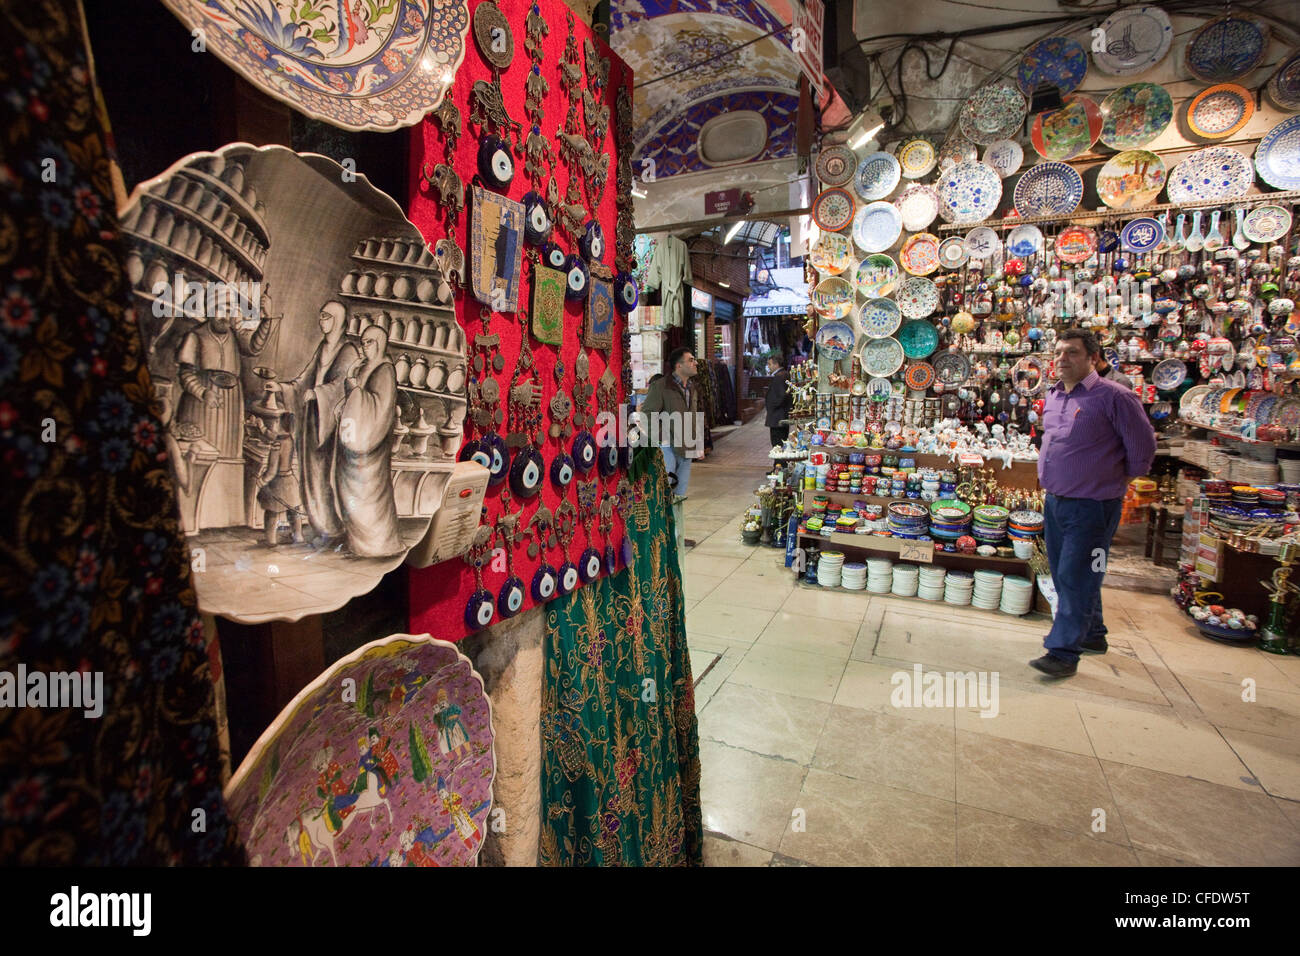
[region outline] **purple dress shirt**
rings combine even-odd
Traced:
[[[1045,490],[1057,496],[1103,500],[1123,498],[1129,479],[1147,474],[1155,457],[1156,441],[1154,430],[1136,394],[1092,371],[1068,393],[1060,381],[1048,391],[1043,418],[1043,437],[1038,466],[1039,482]]]

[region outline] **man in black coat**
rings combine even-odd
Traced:
[[[788,371],[782,367],[780,356],[773,355],[768,358],[768,373],[772,378],[767,390],[765,398],[766,417],[765,424],[770,430],[771,441],[774,446],[780,445],[789,437],[790,429],[788,424],[781,423],[789,417],[792,406],[792,397],[788,389]]]

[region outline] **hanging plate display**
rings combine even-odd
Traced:
[[[1058,88],[1062,95],[1069,94],[1081,84],[1089,68],[1087,53],[1077,41],[1064,37],[1051,37],[1037,43],[1023,56],[1018,69],[1017,80],[1020,91],[1027,97],[1031,97],[1036,87],[1045,84]]]
[[[1292,116],[1280,122],[1267,132],[1261,140],[1255,152],[1254,163],[1261,180],[1279,190],[1300,190],[1300,116]]]
[[[936,236],[928,233],[919,233],[909,238],[900,252],[900,262],[905,270],[913,275],[925,276],[935,272],[939,265],[938,251],[939,241]]]
[[[1154,83],[1139,82],[1124,86],[1110,93],[1100,106],[1103,122],[1100,139],[1106,146],[1119,151],[1145,147],[1161,135],[1172,121],[1174,111],[1172,98],[1164,87]]]
[[[1187,377],[1187,367],[1183,362],[1177,359],[1171,358],[1160,362],[1152,369],[1151,380],[1160,391],[1171,391],[1179,387]]]
[[[898,266],[890,256],[882,253],[875,253],[864,258],[857,268],[855,276],[858,294],[868,297],[882,297],[890,295],[896,286],[899,276]]]
[[[934,352],[939,342],[939,331],[933,324],[924,320],[914,320],[903,324],[898,333],[897,338],[906,357],[912,359],[924,359]]]
[[[1248,212],[1243,221],[1242,230],[1248,240],[1258,243],[1270,243],[1282,238],[1290,231],[1292,223],[1292,213],[1282,205],[1268,204],[1256,207]]]
[[[1098,37],[1102,49],[1093,48],[1093,62],[1102,72],[1115,76],[1129,76],[1144,72],[1157,64],[1165,57],[1172,43],[1173,31],[1168,15],[1157,6],[1141,6],[1122,9],[1112,14],[1102,23]]]
[[[1120,235],[1122,247],[1126,251],[1138,253],[1150,252],[1160,245],[1165,237],[1164,225],[1159,219],[1144,217],[1129,221],[1123,228]]]
[[[1262,61],[1268,48],[1268,29],[1262,22],[1239,16],[1225,16],[1207,23],[1198,30],[1186,47],[1185,58],[1186,67],[1193,75],[1207,83],[1222,83],[1242,77],[1254,70]]]
[[[988,145],[1015,135],[1026,115],[1027,105],[1025,99],[1018,90],[1010,86],[995,84],[981,88],[968,98],[961,109],[960,122],[961,131],[966,138],[977,145]]]
[[[854,291],[852,285],[843,277],[833,277],[822,280],[813,290],[811,298],[817,312],[826,318],[842,319],[850,315],[854,302]]]
[[[1168,178],[1168,194],[1170,202],[1176,203],[1235,199],[1245,195],[1253,183],[1254,173],[1249,159],[1230,147],[1212,146],[1190,154],[1171,171]]]
[[[892,202],[899,211],[903,228],[910,232],[920,232],[929,226],[938,215],[939,207],[938,195],[932,186],[912,183]]]
[[[898,149],[896,154],[903,178],[916,179],[927,174],[935,167],[938,157],[934,144],[923,138],[906,141]]]
[[[865,202],[883,199],[891,193],[898,184],[901,176],[900,164],[894,156],[884,152],[876,152],[863,159],[856,171],[854,182],[856,192]]]
[[[853,219],[856,204],[852,195],[844,189],[836,187],[823,190],[814,200],[811,208],[814,221],[823,231],[835,232],[845,228]]]
[[[945,270],[957,270],[969,260],[969,252],[965,240],[961,237],[950,237],[941,243],[939,251],[940,264]]]
[[[893,204],[886,201],[877,201],[859,209],[853,221],[852,235],[855,243],[863,252],[870,253],[883,252],[894,245],[902,231],[901,217]]]
[[[943,145],[938,154],[938,166],[941,173],[955,165],[965,162],[973,162],[979,160],[979,152],[977,146],[958,133],[954,133]]]
[[[810,259],[815,269],[825,276],[836,276],[844,272],[854,261],[849,238],[837,232],[823,232],[810,253]]]
[[[1096,254],[1098,244],[1097,235],[1093,229],[1081,226],[1070,226],[1065,229],[1055,238],[1053,248],[1056,256],[1063,262],[1070,264],[1082,263]]]
[[[822,354],[832,359],[841,359],[851,354],[855,339],[854,331],[848,323],[841,321],[833,321],[823,325],[818,329],[816,337],[816,345]]]
[[[1078,208],[1083,196],[1083,183],[1080,174],[1072,166],[1057,162],[1044,162],[1030,168],[1018,180],[1014,190],[1014,202],[1017,213],[1023,217],[1054,216],[1068,216]]]
[[[1265,88],[1266,95],[1273,105],[1286,112],[1300,111],[1300,51],[1296,51],[1286,58],[1270,78]]]
[[[902,366],[904,359],[903,347],[897,339],[890,338],[865,339],[859,346],[859,359],[862,370],[871,377],[886,378],[894,373]]]
[[[857,160],[852,150],[843,145],[834,145],[822,149],[818,156],[816,167],[818,178],[825,187],[843,187],[852,180],[857,166]]]
[[[1031,130],[1031,141],[1036,151],[1046,159],[1056,161],[1068,160],[1089,150],[1098,139],[1102,131],[1104,123],[1100,107],[1090,97],[1077,93],[1066,97],[1061,108],[1038,114],[1034,119]]]
[[[474,866],[488,826],[495,772],[494,737],[490,705],[480,676],[453,644],[428,637],[401,634],[367,644],[331,666],[295,696],[253,746],[225,789],[225,800],[251,861],[262,866]],[[348,686],[366,690],[356,700],[338,690]]]
[[[1157,154],[1144,150],[1128,150],[1115,155],[1103,166],[1098,175],[1097,188],[1098,195],[1109,207],[1119,209],[1131,209],[1148,205],[1153,202],[1166,182],[1166,172],[1163,160]]]
[[[969,232],[964,239],[971,258],[976,260],[987,261],[996,256],[1002,244],[996,232],[989,227],[977,227]]]
[[[933,367],[925,362],[917,362],[909,364],[904,373],[904,381],[911,390],[922,391],[928,389],[935,379],[935,372]]]
[[[1187,120],[1190,130],[1198,136],[1209,139],[1222,139],[1240,130],[1249,120],[1254,112],[1254,100],[1250,92],[1237,84],[1223,83],[1204,90],[1191,101],[1188,107]]]
[[[940,302],[940,292],[934,282],[924,277],[915,276],[906,280],[899,289],[895,297],[902,314],[909,318],[918,319],[930,316],[938,309]]]
[[[1013,257],[1027,258],[1037,254],[1042,251],[1044,244],[1044,235],[1038,227],[1030,224],[1016,226],[1008,235],[1006,241],[1006,249]]]
[[[1002,195],[1002,185],[1000,177],[991,167],[979,162],[965,162],[952,167],[941,176],[939,183],[940,213],[945,221],[957,224],[975,223],[986,219],[996,210]]]
[[[857,321],[858,328],[866,338],[883,338],[892,335],[901,325],[902,318],[899,306],[892,299],[874,298],[865,303],[859,311]]]
[[[1023,162],[1025,152],[1018,142],[1009,139],[996,142],[988,146],[985,151],[983,161],[997,171],[1001,178],[1006,178],[1019,170]]]

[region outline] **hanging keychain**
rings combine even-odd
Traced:
[[[601,554],[595,549],[592,524],[596,517],[600,491],[598,479],[577,482],[578,500],[578,516],[583,527],[587,545],[578,562],[578,570],[583,583],[589,583],[599,576],[601,568]]]
[[[533,536],[528,548],[529,558],[541,557],[541,562],[533,577],[531,592],[535,602],[540,603],[547,601],[556,596],[559,585],[559,574],[547,559],[546,550],[555,546],[554,516],[545,503],[540,503],[529,522],[528,529]]]
[[[522,536],[518,527],[519,514],[509,514],[510,499],[509,494],[503,490],[501,497],[502,509],[496,520],[495,534],[505,552],[507,567],[507,578],[498,592],[497,607],[500,616],[504,619],[514,616],[522,609],[525,594],[523,581],[514,572],[514,550]]]
[[[483,566],[488,560],[492,552],[493,529],[487,525],[482,525],[476,530],[473,542],[463,556],[463,560],[473,568],[475,583],[475,590],[468,600],[463,619],[470,631],[477,631],[491,623],[495,613],[495,606],[493,595],[485,587],[483,581]]]
[[[516,449],[509,473],[510,487],[515,495],[525,499],[532,498],[541,490],[545,464],[538,448],[538,432],[542,419],[541,397],[542,389],[537,377],[535,361],[528,338],[527,316],[520,312],[520,351],[508,393],[511,427],[506,436],[506,443],[509,448]]]
[[[602,492],[599,508],[599,529],[605,542],[604,557],[604,564],[609,574],[613,574],[617,569],[617,555],[610,539],[612,534],[615,499],[609,492]]]
[[[558,570],[559,591],[563,594],[569,594],[576,588],[581,579],[578,569],[570,560],[570,546],[576,533],[577,511],[567,498],[561,501],[555,513],[554,520],[555,533],[562,551],[563,560]]]

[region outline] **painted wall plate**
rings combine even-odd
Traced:
[[[900,328],[897,338],[905,356],[910,359],[923,359],[931,355],[939,344],[939,331],[933,324],[924,320],[914,320],[906,323]]]
[[[811,208],[813,219],[820,228],[826,231],[835,232],[846,227],[854,218],[856,203],[852,195],[844,188],[834,187],[822,191],[814,200]]]
[[[1286,112],[1300,111],[1300,51],[1295,51],[1285,58],[1270,78],[1265,88],[1265,94],[1274,106]]]
[[[876,253],[883,252],[894,245],[902,231],[901,215],[893,204],[886,201],[876,201],[859,209],[853,221],[852,234],[855,243],[864,253]]]
[[[939,201],[937,193],[932,186],[912,182],[893,202],[899,212],[904,230],[911,232],[919,232],[927,228],[939,214]]]
[[[938,161],[938,152],[932,142],[922,137],[904,142],[898,149],[896,155],[899,162],[902,176],[908,179],[918,179],[931,171]]]
[[[996,210],[1002,196],[1002,183],[998,173],[990,167],[980,162],[966,162],[954,166],[941,175],[939,182],[940,213],[946,222],[961,224],[979,222],[989,217]]]
[[[931,233],[919,233],[909,238],[900,252],[900,261],[906,271],[915,276],[927,276],[939,268],[939,239]]]
[[[854,179],[855,189],[859,197],[868,202],[883,199],[891,193],[898,184],[901,176],[901,168],[899,162],[893,155],[883,152],[876,152],[864,158],[857,168]]]
[[[895,297],[902,315],[912,319],[919,319],[928,317],[938,309],[940,302],[940,292],[934,282],[924,277],[914,276],[907,279],[898,290]]]
[[[1261,21],[1238,15],[1217,18],[1203,25],[1187,44],[1184,58],[1187,69],[1197,78],[1208,83],[1222,83],[1242,77],[1254,70],[1263,60],[1268,48],[1268,27]]]
[[[896,286],[899,278],[899,269],[893,258],[884,253],[874,253],[863,258],[856,269],[855,278],[858,293],[869,298],[889,296]]]
[[[895,338],[864,339],[858,346],[861,367],[865,373],[872,377],[886,378],[898,370],[903,365],[904,353],[902,344]]]
[[[1018,90],[1011,86],[999,84],[991,84],[978,90],[965,101],[960,112],[960,127],[963,135],[976,145],[987,145],[1013,136],[1024,120],[1028,106],[1025,99]]]
[[[1100,136],[1104,125],[1101,109],[1092,98],[1080,93],[1076,93],[1066,97],[1061,108],[1037,114],[1031,128],[1031,142],[1040,156],[1053,161],[1068,160],[1089,150]]]
[[[1261,180],[1279,190],[1300,190],[1300,116],[1291,116],[1278,123],[1265,134],[1258,145],[1254,157],[1254,164]]]
[[[1018,171],[1023,163],[1024,157],[1024,150],[1017,141],[1008,139],[999,141],[989,145],[985,150],[983,161],[997,171],[1000,177],[1004,179]]]
[[[1097,181],[1097,191],[1100,198],[1111,208],[1122,209],[1140,208],[1153,202],[1167,181],[1164,162],[1158,155],[1146,150],[1126,150],[1111,158],[1100,170]]]
[[[957,270],[969,260],[970,254],[965,240],[959,236],[954,236],[946,239],[940,244],[939,255],[940,263],[943,268],[949,270]]]
[[[819,181],[826,187],[842,187],[852,181],[857,168],[857,160],[853,151],[843,144],[824,147],[818,155],[816,169]]]
[[[1250,120],[1254,112],[1254,98],[1250,91],[1234,83],[1222,83],[1199,92],[1188,105],[1187,120],[1189,129],[1197,136],[1208,139],[1223,139],[1238,131]]]
[[[837,232],[823,232],[809,254],[813,267],[825,276],[833,276],[840,275],[854,263],[855,259],[853,255],[850,238]]]
[[[1068,264],[1077,264],[1085,261],[1097,253],[1098,243],[1096,232],[1090,228],[1082,226],[1069,226],[1055,237],[1053,249],[1058,259]]]
[[[983,261],[987,261],[993,259],[1002,247],[1002,243],[996,232],[988,227],[977,227],[969,232],[964,239],[971,258]]]
[[[900,327],[902,320],[900,307],[893,300],[882,298],[875,298],[866,302],[859,310],[856,322],[860,333],[869,338],[881,338],[890,336]]]
[[[1254,170],[1249,159],[1231,147],[1214,146],[1196,151],[1184,158],[1170,173],[1168,179],[1168,195],[1171,203],[1236,199],[1246,194],[1254,181]]]
[[[1041,252],[1044,246],[1044,237],[1042,232],[1037,226],[1030,224],[1024,224],[1013,228],[1006,238],[1006,249],[1013,256],[1021,258],[1028,258]]]
[[[1062,95],[1069,94],[1081,84],[1088,70],[1088,56],[1082,45],[1070,38],[1057,36],[1042,40],[1032,46],[1022,57],[1017,74],[1017,83],[1021,93],[1030,98],[1036,87],[1045,84],[1056,87]]]
[[[1285,206],[1273,204],[1266,204],[1251,209],[1243,219],[1243,232],[1250,241],[1258,243],[1270,243],[1282,238],[1291,230],[1293,215]]]
[[[1173,99],[1164,87],[1154,83],[1139,82],[1123,86],[1107,95],[1100,107],[1103,119],[1100,139],[1106,146],[1119,151],[1143,148],[1160,136],[1173,120]]]
[[[844,358],[851,353],[855,339],[855,335],[852,327],[849,323],[842,321],[833,321],[822,325],[817,331],[816,344],[821,354],[832,359]]]
[[[1029,168],[1018,180],[1013,193],[1015,207],[1018,214],[1024,217],[1051,216],[1068,216],[1078,208],[1083,196],[1083,183],[1080,174],[1072,166],[1057,162],[1044,162]]]
[[[1167,54],[1173,39],[1173,30],[1168,15],[1156,5],[1123,8],[1110,15],[1100,26],[1101,51],[1094,49],[1093,61],[1099,70],[1113,76],[1129,76],[1144,72],[1159,63]]]
[[[1165,235],[1164,224],[1157,218],[1143,217],[1127,222],[1120,233],[1122,246],[1125,251],[1140,253],[1150,252],[1163,242]]]

